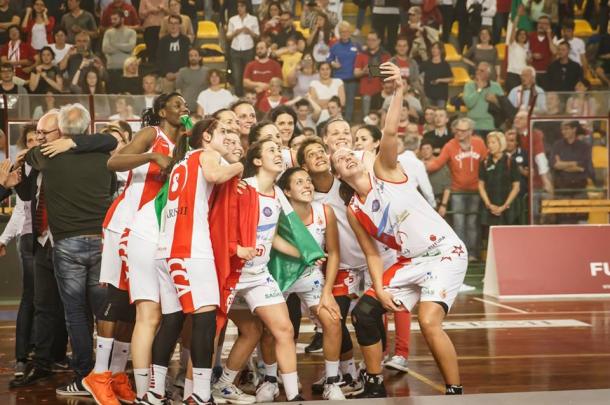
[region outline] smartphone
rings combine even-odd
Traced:
[[[380,69],[380,65],[374,64],[369,64],[368,66],[369,72],[369,76],[372,77],[378,77],[384,79],[390,76],[382,73]]]

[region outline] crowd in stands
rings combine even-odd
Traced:
[[[459,211],[476,212],[481,198],[487,207],[485,193],[460,196],[460,192],[475,192],[486,183],[479,177],[479,163],[488,168],[491,153],[486,137],[491,131],[516,129],[519,149],[507,149],[506,142],[497,142],[509,156],[529,151],[528,130],[512,124],[524,110],[576,116],[595,115],[601,103],[589,94],[593,79],[598,87],[608,87],[610,68],[610,26],[608,22],[608,1],[588,1],[583,11],[599,32],[586,43],[575,35],[575,9],[584,5],[577,1],[517,0],[441,0],[432,2],[411,0],[353,1],[358,7],[355,27],[343,16],[344,1],[310,1],[112,0],[22,1],[0,0],[0,69],[2,94],[45,95],[28,104],[24,99],[18,106],[20,117],[38,117],[58,104],[54,95],[81,94],[96,96],[96,116],[129,121],[139,121],[142,109],[152,106],[155,95],[176,90],[183,94],[193,114],[200,118],[217,112],[242,97],[252,101],[259,119],[283,104],[295,110],[297,132],[323,136],[324,123],[340,115],[357,127],[364,124],[381,127],[394,88],[372,73],[369,68],[389,60],[400,66],[405,82],[405,102],[400,133],[419,135],[418,155],[423,161],[432,159],[425,151],[430,144],[433,155],[441,158],[429,164],[430,175],[457,193],[450,198],[436,187],[437,201],[443,211],[451,201],[455,227],[477,227],[473,218],[463,223]],[[552,194],[553,180],[562,178],[561,165],[548,161],[561,140],[556,126],[553,133],[537,133],[548,145],[546,154],[537,153],[538,176],[554,171],[559,175],[545,177],[545,190]],[[198,38],[200,21],[212,21],[220,32],[215,42],[224,47],[222,65],[204,63],[208,51]],[[447,126],[454,116],[446,111],[457,111],[473,120],[475,134],[471,147]],[[471,76],[453,98],[455,78],[452,66],[446,59],[448,46],[457,49],[458,57]],[[578,124],[578,137],[590,139],[595,127]],[[561,99],[554,92],[576,92],[569,99]],[[104,95],[125,95],[117,99],[105,100]],[[525,178],[530,172],[515,163]],[[364,24],[370,11],[370,25]],[[457,38],[451,35],[456,24]]]

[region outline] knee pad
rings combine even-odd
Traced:
[[[161,321],[159,328],[153,342],[152,353],[152,363],[158,365],[167,367],[181,331],[185,317],[183,311],[163,315]]]
[[[214,342],[216,331],[216,310],[212,311],[194,314],[192,316],[192,333],[191,356],[194,368],[211,368],[214,351]]]
[[[96,315],[98,320],[113,322],[121,321],[127,323],[134,323],[136,316],[135,305],[130,303],[128,291],[124,291],[117,288],[112,285],[108,285],[106,292],[106,298],[104,303]]]
[[[382,316],[385,312],[380,303],[372,297],[364,295],[360,300],[352,312],[352,322],[355,329],[358,342],[361,346],[371,346],[383,339],[385,340],[385,334]]]

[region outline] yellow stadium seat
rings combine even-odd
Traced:
[[[352,2],[344,2],[343,7],[343,16],[356,16],[358,12],[358,6]]]
[[[500,61],[504,61],[506,56],[506,44],[504,43],[499,43],[496,45],[497,55],[498,53],[498,58]]]
[[[600,79],[593,75],[591,69],[586,69],[585,74],[585,78],[590,82],[593,87],[597,87],[602,85],[601,79]]]
[[[471,80],[471,79],[466,69],[462,67],[458,67],[452,66],[451,68],[453,76],[453,81],[449,84],[452,86],[457,87],[461,87]]]
[[[445,43],[444,45],[445,51],[445,60],[448,62],[458,62],[460,61],[462,57],[458,53],[453,45],[449,43]]]
[[[209,21],[199,21],[198,24],[197,39],[219,39],[219,34],[217,26],[213,22]]]
[[[224,53],[221,47],[217,44],[205,44],[201,45],[201,50],[207,49],[219,52],[224,55],[214,56],[204,56],[202,59],[204,63],[222,63],[226,60],[225,59]]]
[[[585,37],[587,38],[591,36],[595,33],[591,27],[591,26],[588,21],[581,19],[576,19],[575,22],[575,26],[574,35],[578,37]]]
[[[142,52],[147,49],[145,43],[139,43],[141,44],[137,44],[132,51],[132,55],[135,56],[137,56]]]
[[[454,105],[449,103],[446,106],[446,111],[450,114],[452,114],[456,112],[456,109]],[[468,111],[468,110],[465,105],[461,105],[460,108],[460,113],[467,113]]]
[[[592,164],[595,169],[608,169],[608,151],[607,147],[599,145],[592,146]]]
[[[454,21],[451,28],[451,34],[456,37],[458,36],[459,29],[458,28],[458,22],[456,21]]]

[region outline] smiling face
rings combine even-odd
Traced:
[[[244,154],[244,150],[241,144],[239,134],[236,132],[227,132],[225,136],[225,147],[227,150],[227,154],[223,157],[230,163],[236,163],[240,161]]]
[[[344,148],[351,149],[353,144],[350,128],[349,124],[345,121],[340,120],[332,122],[327,126],[324,141],[329,150],[329,153],[332,155],[337,149]]]
[[[237,118],[236,114],[232,111],[226,110],[217,114],[217,118],[220,122],[222,124],[226,126],[233,132],[238,134],[240,129]]]
[[[252,105],[247,103],[243,103],[235,107],[235,113],[237,117],[240,129],[239,131],[241,135],[248,135],[252,126],[256,123],[256,114],[254,109]]]
[[[211,149],[216,151],[222,156],[226,156],[229,152],[229,148],[227,147],[226,138],[228,131],[227,127],[219,123],[214,130],[207,145]]]
[[[332,71],[331,67],[328,63],[324,63],[320,65],[319,69],[320,79],[325,80],[331,78],[331,75]]]
[[[276,176],[284,170],[284,165],[281,153],[280,146],[276,142],[272,141],[267,141],[262,144],[261,150],[261,157],[254,160],[254,164],[262,170],[276,175]]]
[[[495,136],[489,136],[487,140],[487,146],[489,150],[489,151],[492,155],[500,152],[500,144]]]
[[[354,151],[347,149],[340,149],[332,155],[331,159],[338,178],[347,181],[362,173],[364,169],[363,170],[362,162],[355,156]]]
[[[259,136],[258,140],[259,139],[263,139],[269,137],[278,145],[281,147],[282,145],[282,140],[279,129],[278,129],[276,125],[272,124],[269,124],[260,129]]]
[[[41,60],[43,64],[47,65],[51,64],[54,58],[54,56],[50,50],[46,49],[44,49],[41,53]]]
[[[358,150],[369,151],[374,152],[379,145],[379,141],[374,139],[369,130],[365,128],[361,128],[356,131],[355,137],[354,150]]]
[[[303,167],[310,173],[314,174],[317,173],[325,173],[330,171],[330,161],[328,156],[324,147],[318,143],[313,143],[306,146],[303,153],[304,161]]]
[[[169,99],[166,104],[161,110],[159,114],[164,119],[171,125],[177,127],[182,125],[180,120],[180,116],[187,115],[190,113],[187,107],[186,102],[182,96],[176,95]]]
[[[281,114],[276,118],[275,123],[279,131],[281,139],[283,145],[288,145],[289,142],[294,132],[294,118],[289,114],[285,113]]]
[[[310,176],[305,170],[299,170],[291,175],[288,189],[284,191],[286,195],[291,202],[310,203],[313,201],[314,193],[314,187]]]

